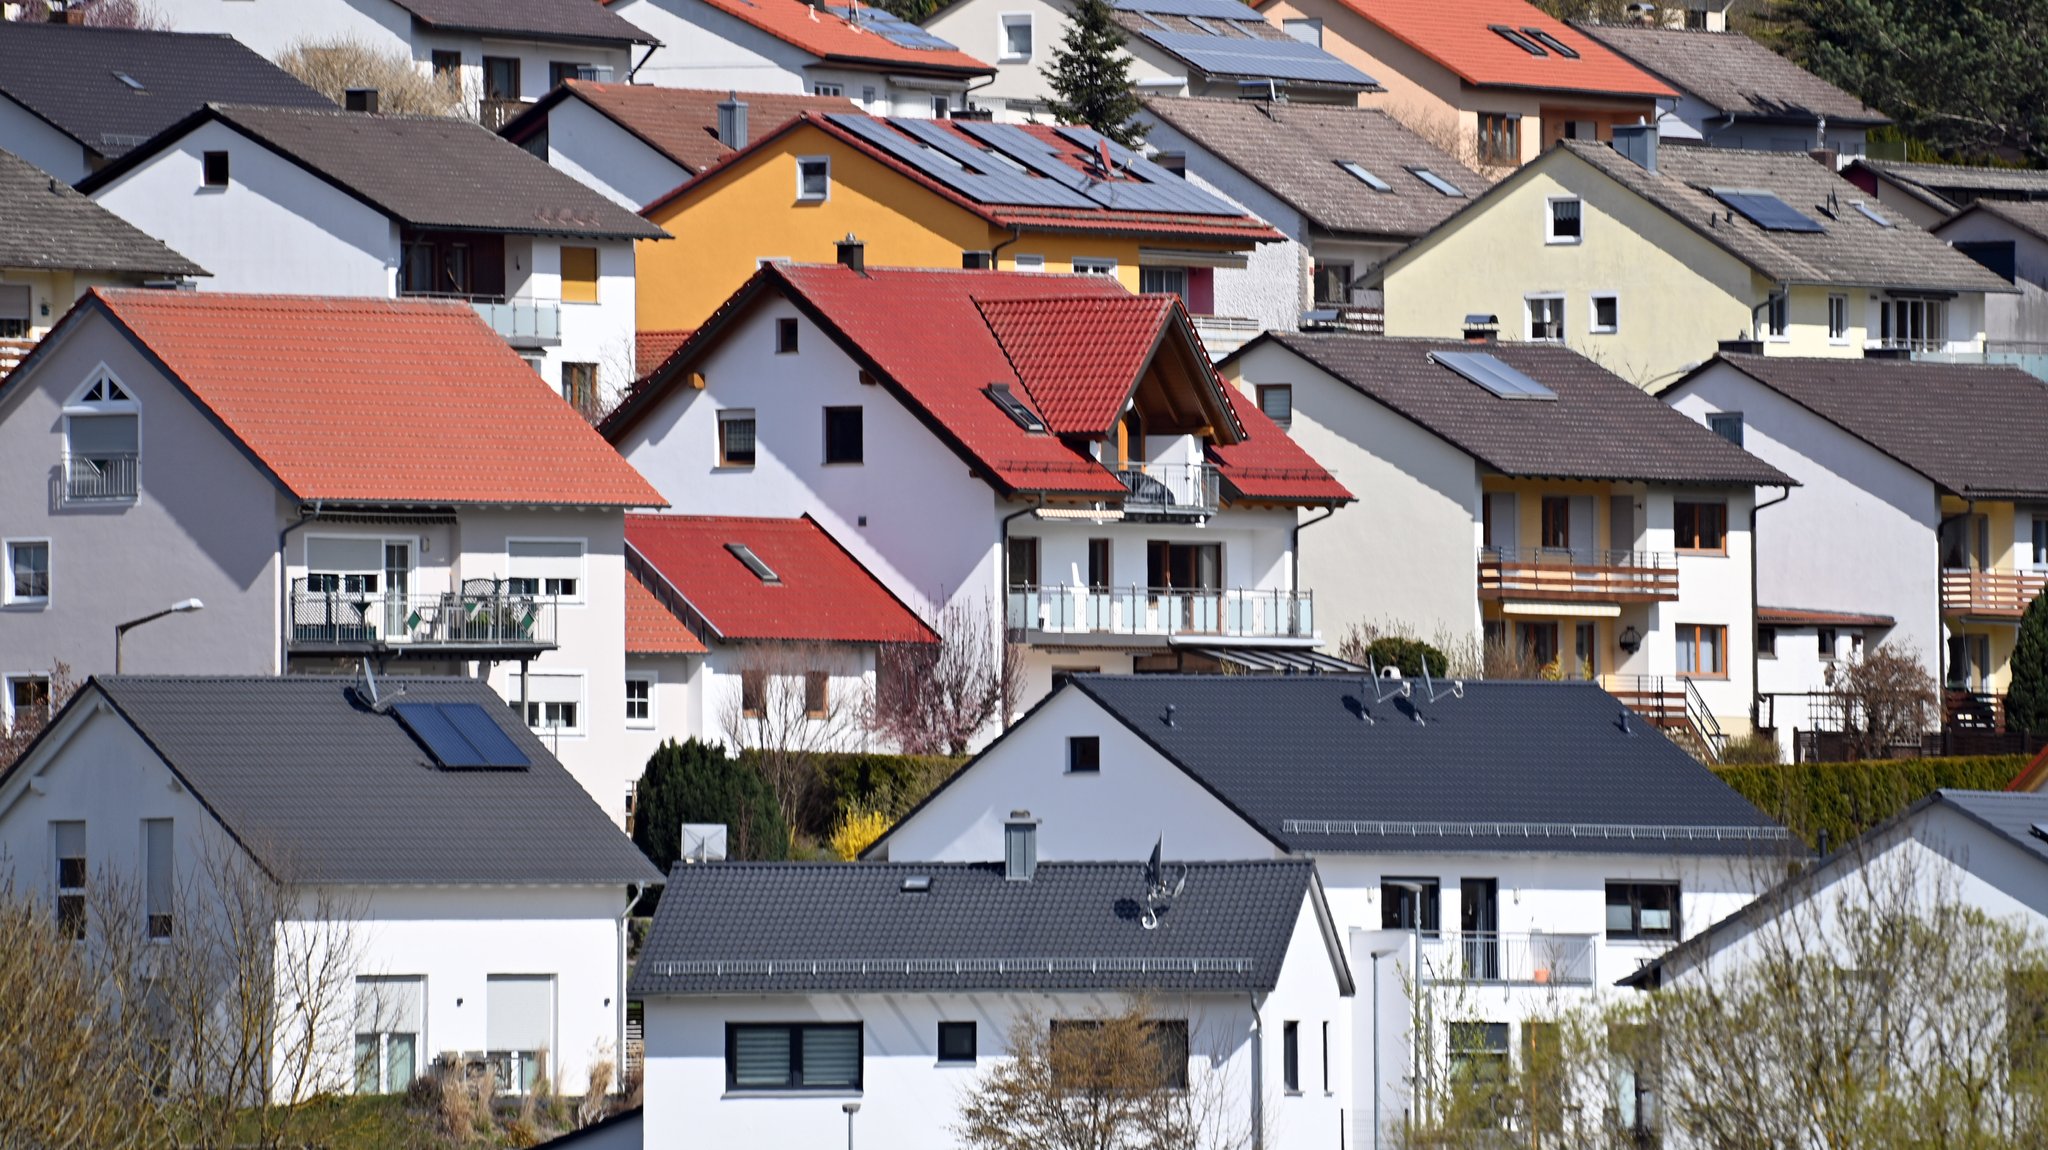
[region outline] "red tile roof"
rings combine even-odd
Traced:
[[[1171,296],[1129,296],[1105,298],[1089,295],[1046,298],[1001,299],[977,296],[974,302],[1052,433],[1099,436],[1114,423],[1152,356],[1175,310]]]
[[[1596,40],[1522,0],[1468,0],[1453,5],[1431,0],[1340,0],[1349,9],[1452,72],[1467,84],[1583,92],[1607,95],[1676,98],[1675,91]],[[1547,48],[1542,56],[1533,55],[1490,28],[1495,25],[1541,31],[1579,54],[1575,60]]]
[[[625,577],[626,591],[625,637],[626,651],[629,655],[705,654],[707,648],[678,616],[671,610],[638,578],[629,572]]]
[[[569,79],[502,129],[507,138],[520,143],[538,131],[551,109],[567,97],[580,99],[686,171],[694,175],[733,151],[717,137],[718,105],[732,95],[748,106],[749,134],[757,139],[806,111],[855,113],[861,110],[851,99],[787,93],[730,92],[726,89],[708,90],[668,88],[642,84],[621,84]]]
[[[956,48],[943,49],[913,48],[898,44],[872,30],[857,26],[841,16],[815,8],[801,0],[701,0],[705,4],[818,57],[843,64],[866,64],[898,71],[915,70],[968,75],[989,75],[996,69]],[[838,7],[848,0],[831,0]]]
[[[66,324],[100,306],[125,328],[298,500],[349,503],[661,507],[667,502],[465,304],[439,301],[97,289],[64,320]]]
[[[635,352],[636,379],[644,379],[660,367],[675,350],[683,345],[692,333],[692,329],[676,329],[672,330],[641,330],[636,333]]]
[[[1226,386],[1222,389],[1246,435],[1240,442],[1228,445],[1210,445],[1207,450],[1232,498],[1255,502],[1311,503],[1348,502],[1356,498],[1253,403],[1233,387]]]
[[[1840,627],[1891,627],[1897,622],[1893,617],[1884,615],[1794,608],[1758,606],[1756,610],[1757,622],[1762,625]]]
[[[936,643],[938,635],[884,586],[809,516],[795,519],[633,514],[626,516],[626,543],[721,639],[863,643]],[[727,546],[744,545],[774,574],[778,582],[766,583]]]

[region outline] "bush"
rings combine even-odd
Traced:
[[[1724,766],[1717,769],[1718,777],[1815,848],[1825,832],[1831,849],[1838,848],[1939,788],[2002,790],[2025,765],[2027,756],[2007,755],[1775,765]]]
[[[435,77],[422,71],[419,64],[406,52],[383,50],[353,36],[319,41],[303,40],[291,45],[276,61],[280,68],[340,105],[349,89],[370,88],[379,92],[379,111],[388,114],[417,114],[446,117],[461,115],[465,98],[457,76]]]
[[[1381,668],[1392,666],[1399,668],[1404,676],[1419,676],[1425,668],[1432,677],[1442,677],[1448,672],[1449,660],[1442,651],[1428,643],[1417,639],[1390,635],[1374,639],[1366,648],[1366,654]]]
[[[637,787],[633,840],[653,863],[666,873],[679,858],[681,826],[686,823],[717,823],[728,827],[728,858],[777,861],[789,856],[790,828],[783,822],[774,792],[753,765],[731,757],[721,745],[692,739],[680,745],[669,739],[652,755]]]
[[[2048,734],[2048,593],[2036,597],[2026,611],[2019,626],[2011,667],[2011,681],[2005,714],[2007,729],[2039,734]]]
[[[865,809],[879,813],[891,822],[901,817],[955,773],[967,760],[963,757],[846,753],[818,755],[818,771],[834,818],[841,818],[855,809]],[[813,828],[820,839],[831,835],[833,826]]]
[[[1766,734],[1754,732],[1728,740],[1718,758],[1722,766],[1776,765],[1780,762],[1779,748],[1775,738]]]
[[[829,846],[835,856],[842,861],[853,861],[888,830],[892,820],[879,811],[858,807],[849,810],[829,838]]]

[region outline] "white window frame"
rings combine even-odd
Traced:
[[[818,97],[844,97],[844,85],[840,83],[824,82],[812,83],[811,95]]]
[[[1848,315],[1848,295],[1840,293],[1831,293],[1828,297],[1828,341],[1830,345],[1845,346],[1850,345]],[[1838,315],[1840,321],[1838,329],[1837,324]]]
[[[796,163],[796,200],[800,203],[812,204],[829,202],[831,197],[831,157],[824,155],[797,156]],[[806,192],[806,168],[811,165],[822,165],[824,177],[824,190],[815,196]]]
[[[1043,273],[1045,269],[1045,256],[1036,254],[1020,254],[1013,256],[1013,269],[1018,272]]]
[[[63,405],[63,453],[67,462],[63,478],[65,501],[69,502],[69,483],[68,460],[72,454],[71,421],[73,416],[100,416],[128,414],[135,417],[135,447],[136,495],[91,502],[119,505],[136,503],[139,499],[142,486],[140,473],[144,450],[140,405],[132,388],[104,362],[99,362]],[[102,379],[109,381],[128,398],[122,400],[86,401],[85,396]]]
[[[563,606],[583,606],[587,604],[589,544],[587,537],[508,536],[506,540],[507,579],[522,577],[515,569],[516,560],[511,552],[516,544],[576,544],[581,552],[577,561],[576,590],[574,594],[555,595],[548,593],[545,576],[541,577],[536,597]]]
[[[1036,41],[1033,14],[1028,11],[1007,11],[998,14],[998,63],[1028,62],[1035,53]],[[1011,28],[1020,25],[1027,30],[1028,46],[1024,53],[1018,54],[1011,51],[1009,33]]]
[[[1588,323],[1589,334],[1617,334],[1619,330],[1619,293],[1611,291],[1593,292],[1589,298]],[[1600,300],[1613,300],[1614,321],[1611,325],[1601,326],[1598,316]]]
[[[1119,269],[1118,261],[1112,258],[1092,257],[1074,257],[1070,263],[1074,274],[1116,277]]]
[[[1577,245],[1583,242],[1585,222],[1585,208],[1582,198],[1577,196],[1550,196],[1545,198],[1544,232],[1546,245]],[[1579,205],[1579,235],[1560,235],[1556,230],[1556,206],[1561,203],[1573,203]]]
[[[713,456],[715,469],[726,471],[751,471],[757,466],[760,452],[760,425],[757,408],[724,408],[716,412],[714,418]],[[754,430],[754,462],[727,462],[724,425],[728,422],[751,422]]]
[[[387,1019],[369,1020],[378,1029],[369,1031],[362,1029],[366,1021],[358,1015],[351,1024],[351,1052],[355,1041],[372,1034],[377,1040],[377,1095],[403,1093],[404,1087],[394,1092],[390,1078],[390,1039],[396,1035],[410,1033],[414,1040],[413,1082],[426,1076],[428,1061],[425,1053],[428,1048],[427,1023],[428,1006],[427,975],[357,975],[353,989],[360,1004],[363,984],[384,985],[409,984],[414,998],[413,1004],[419,1013],[416,1031],[410,1032],[393,1028],[397,1020]],[[356,1076],[360,1067],[352,1065],[350,1069],[350,1093],[358,1095]]]
[[[0,721],[4,721],[4,725],[11,727],[15,720],[14,697],[14,685],[20,681],[39,680],[48,683],[51,674],[41,671],[21,671],[0,675]]]
[[[587,736],[590,728],[587,674],[581,670],[528,671],[529,689],[539,680],[569,680],[575,683],[575,699],[541,698],[537,691],[523,710],[520,703],[521,683],[519,674],[514,671],[509,684],[510,704],[535,735],[545,740],[551,738],[581,739]],[[559,705],[572,702],[576,709],[576,723],[572,726],[551,726],[535,723],[528,711],[538,707],[540,717],[544,718],[548,705]]]
[[[624,724],[629,729],[641,730],[654,729],[658,726],[658,706],[657,701],[660,679],[658,671],[636,671],[627,671],[623,679],[629,688],[626,698],[627,711]],[[632,703],[629,685],[643,681],[647,686],[647,716],[641,719],[631,717],[630,710]]]
[[[49,606],[54,587],[54,543],[50,537],[0,537],[0,605],[23,608],[42,608]],[[45,593],[40,596],[15,594],[15,547],[41,544],[45,552]]]
[[[1524,340],[1532,342],[1564,343],[1566,339],[1565,328],[1565,294],[1558,292],[1539,292],[1525,294],[1524,319]],[[1534,318],[1531,305],[1539,301],[1555,301],[1557,320],[1559,331],[1556,338],[1537,339],[1534,335]]]

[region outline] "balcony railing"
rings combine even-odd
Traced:
[[[1957,611],[1972,615],[2017,620],[2048,585],[2048,572],[1980,571],[1946,567],[1941,574],[1941,606],[1944,611]]]
[[[65,459],[65,498],[67,502],[117,501],[134,499],[138,495],[139,455],[130,454],[67,455]]]
[[[1282,639],[1314,638],[1312,591],[1236,589],[1208,590],[1133,587],[1102,589],[1068,586],[1012,585],[1008,593],[1007,618],[1009,628],[1045,636],[1204,636]]]
[[[1458,984],[1478,983],[1537,986],[1593,986],[1595,978],[1595,935],[1576,934],[1483,932],[1444,932],[1439,938],[1423,940],[1422,967],[1424,982]]]
[[[36,340],[24,337],[18,338],[0,338],[0,379],[4,379],[34,348]]]
[[[560,301],[468,293],[428,292],[401,290],[401,296],[410,299],[422,298],[456,300],[469,303],[489,326],[509,343],[520,346],[537,347],[555,346],[560,344]]]
[[[494,99],[487,98],[479,100],[478,113],[478,121],[483,127],[496,132],[532,106],[524,101],[516,99]]]
[[[557,604],[551,599],[508,593],[501,589],[438,593],[355,592],[308,589],[305,579],[298,579],[289,595],[290,642],[293,647],[391,648],[398,647],[542,651],[556,647]]]
[[[1128,464],[1116,472],[1128,491],[1122,508],[1126,517],[1193,517],[1214,514],[1220,502],[1220,484],[1217,469],[1207,463],[1153,463],[1149,464]]]
[[[1639,551],[1548,548],[1481,548],[1478,564],[1478,586],[1481,599],[1622,602],[1676,601],[1679,593],[1677,562],[1674,554]]]
[[[1194,315],[1192,318],[1196,332],[1212,360],[1220,360],[1247,344],[1264,330],[1264,324],[1259,320],[1242,317],[1209,315]]]

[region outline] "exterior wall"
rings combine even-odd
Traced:
[[[1903,216],[1924,229],[1932,230],[1953,216],[1950,212],[1927,202],[1919,196],[1873,173],[1868,177],[1875,188],[1874,194],[1878,203],[1890,211]]]
[[[637,245],[629,241],[603,241],[539,236],[507,238],[508,258],[518,246],[527,250],[529,272],[522,283],[516,268],[507,268],[508,288],[518,284],[513,297],[559,306],[559,344],[545,348],[541,356],[541,375],[556,391],[563,391],[562,365],[566,363],[595,363],[602,396],[620,397],[638,375],[635,355],[637,304]],[[565,247],[595,248],[598,254],[598,298],[594,304],[561,300],[561,249]]]
[[[876,738],[864,720],[875,688],[876,656],[873,646],[751,643],[715,646],[703,660],[697,688],[701,709],[697,716],[701,725],[692,733],[704,741],[723,743],[731,750],[780,742],[789,747],[823,751],[863,751],[875,748]],[[799,676],[816,670],[828,675],[826,714],[819,719],[797,720],[793,710],[800,705],[805,684]],[[742,674],[750,670],[761,670],[768,678],[765,716],[751,719],[741,711]]]
[[[975,103],[992,108],[1001,119],[1016,122],[1029,120],[1052,121],[1048,108],[1052,92],[1047,76],[1055,47],[1062,43],[1068,28],[1070,7],[1059,0],[965,0],[942,8],[925,21],[926,28],[976,59],[993,63],[997,71],[992,82],[973,91]],[[1129,75],[1136,89],[1152,95],[1187,95],[1191,72],[1187,65],[1135,37],[1128,37],[1121,54],[1131,61]],[[1003,17],[1029,14],[1032,20],[1032,52],[1026,57],[1012,57],[1006,51]]]
[[[653,711],[646,723],[628,721],[619,747],[630,786],[636,782],[650,759],[662,744],[670,740],[680,743],[693,737],[704,738],[712,729],[705,717],[704,694],[704,656],[641,656],[627,655],[626,677],[650,676]]]
[[[274,59],[300,40],[319,41],[343,38],[358,39],[381,51],[409,50],[412,37],[412,16],[391,0],[164,0],[156,6],[175,31],[228,34],[263,56]]]
[[[0,267],[0,285],[28,284],[31,291],[31,311],[28,341],[37,341],[57,324],[78,300],[95,287],[141,287],[162,277],[144,274]]]
[[[411,36],[410,54],[421,72],[431,75],[434,51],[458,52],[462,57],[461,78],[466,108],[476,112],[485,91],[484,56],[518,59],[519,63],[518,100],[530,103],[547,94],[553,88],[551,65],[559,63],[597,69],[601,79],[607,70],[611,81],[625,83],[634,61],[647,50],[639,46],[630,51],[621,47],[439,33],[422,30]]]
[[[1952,244],[1974,242],[2011,242],[2014,246],[2016,295],[1991,295],[1985,297],[1985,336],[1992,350],[2037,350],[2048,346],[2048,241],[2013,226],[1987,212],[1972,212],[1955,217],[1955,222],[1941,228],[1938,237]]]
[[[565,98],[548,113],[543,137],[546,142],[545,159],[553,166],[632,211],[638,211],[648,203],[687,181],[690,173],[578,98]]]
[[[91,172],[86,150],[79,142],[64,134],[10,98],[0,96],[0,149],[16,155],[68,184],[75,184]]]

